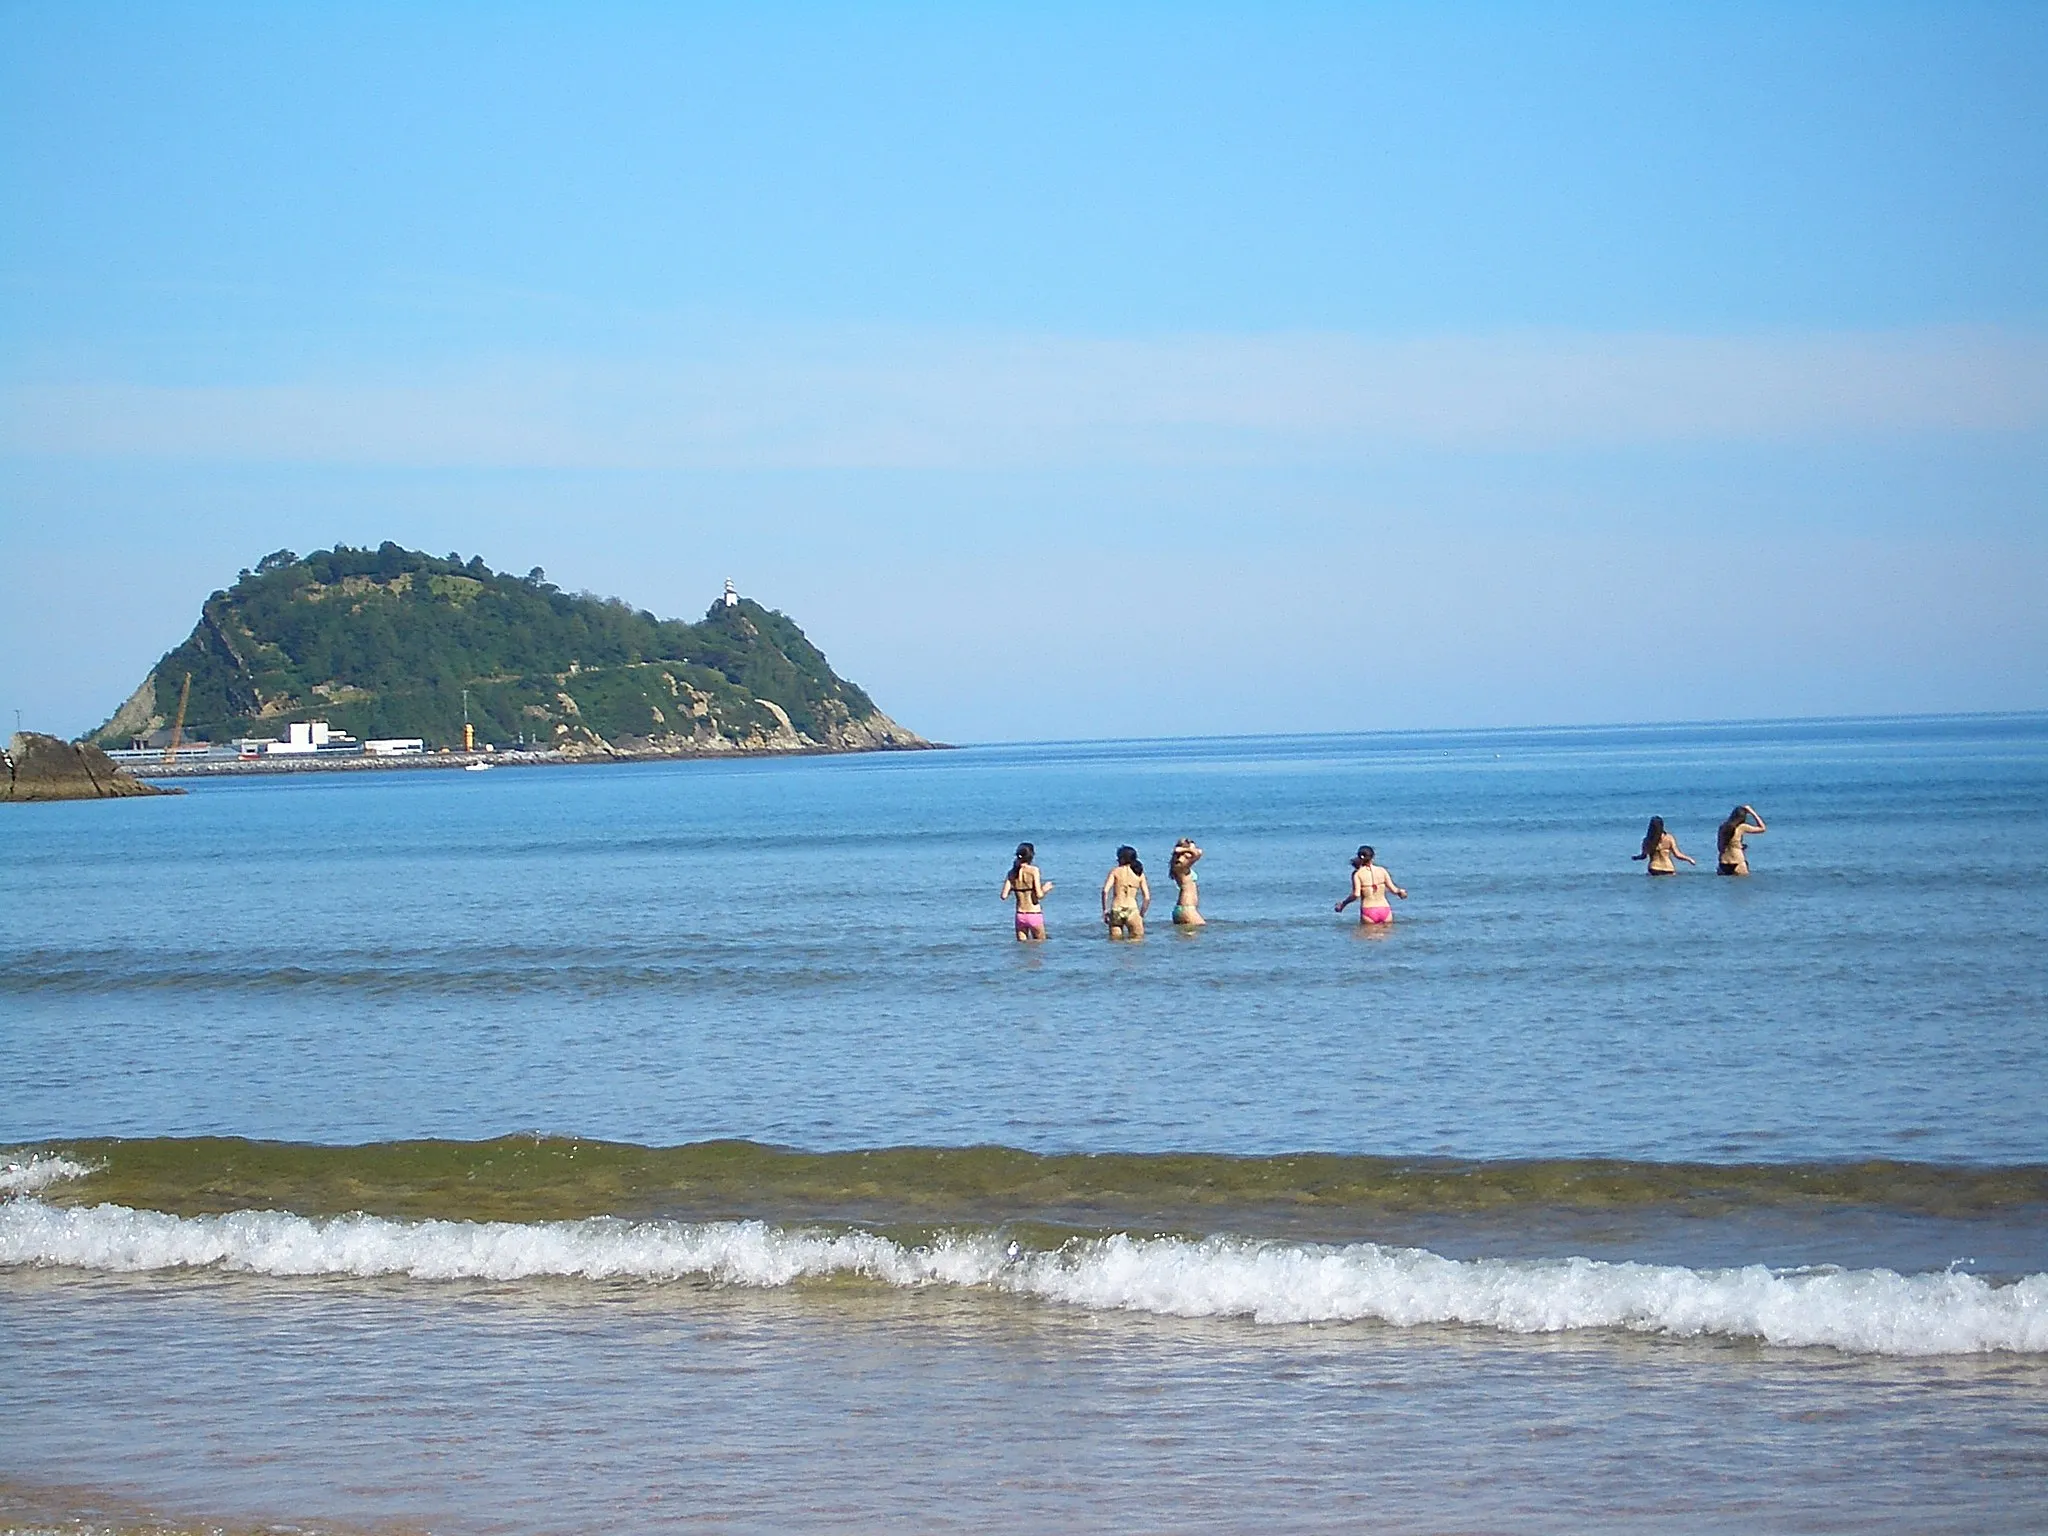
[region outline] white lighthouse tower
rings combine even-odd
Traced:
[[[729,578],[725,581],[722,597],[723,607],[732,608],[738,606],[739,598],[734,582]]]

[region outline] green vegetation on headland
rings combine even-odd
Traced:
[[[375,550],[340,547],[303,556],[280,550],[207,599],[189,639],[163,657],[133,696],[89,739],[112,747],[171,725],[189,672],[184,736],[212,742],[281,735],[289,723],[319,719],[360,739],[422,738],[430,749],[462,742],[464,691],[477,740],[588,753],[871,749],[930,745],[891,721],[857,685],[838,677],[793,621],[748,599],[715,603],[700,623],[658,619],[619,600],[562,592],[537,568],[522,577],[493,571],[481,559],[437,558],[387,542]]]
[[[185,1215],[268,1208],[319,1216],[357,1212],[403,1218],[550,1220],[600,1215],[917,1225],[1029,1223],[1080,1230],[1119,1227],[1274,1230],[1310,1223],[1357,1232],[1379,1217],[1421,1214],[1482,1216],[1540,1209],[1619,1213],[1660,1209],[1695,1217],[1759,1208],[1853,1207],[1963,1217],[2022,1207],[2048,1207],[2048,1165],[1982,1169],[1886,1161],[1791,1165],[1656,1164],[1592,1159],[1479,1162],[1303,1153],[1260,1157],[1197,1154],[1042,1155],[1003,1147],[903,1148],[814,1153],[728,1140],[661,1148],[595,1141],[515,1136],[480,1142],[419,1140],[346,1147],[199,1138],[75,1141],[47,1147],[96,1170],[88,1177],[51,1186],[43,1198],[64,1204],[112,1203]]]

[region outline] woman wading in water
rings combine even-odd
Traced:
[[[1151,891],[1135,849],[1127,844],[1117,849],[1117,862],[1104,881],[1101,893],[1104,921],[1111,939],[1142,939],[1144,935],[1143,917],[1149,910]]]
[[[1361,845],[1352,862],[1353,873],[1351,894],[1336,904],[1335,910],[1341,912],[1355,900],[1360,904],[1359,918],[1362,926],[1390,926],[1394,918],[1392,909],[1386,898],[1389,893],[1405,901],[1408,893],[1396,884],[1388,872],[1374,863],[1374,848]]]
[[[1002,899],[1015,899],[1015,937],[1019,942],[1042,941],[1045,936],[1045,924],[1041,906],[1042,898],[1053,890],[1053,883],[1044,880],[1034,862],[1035,846],[1027,842],[1018,844],[1012,868],[1002,885],[1000,894]]]
[[[1737,805],[1718,829],[1718,874],[1725,876],[1746,876],[1750,874],[1744,843],[1746,835],[1764,833],[1769,829],[1750,805]]]
[[[1176,843],[1169,861],[1169,876],[1175,882],[1178,892],[1171,920],[1175,925],[1192,927],[1206,924],[1198,909],[1198,892],[1194,866],[1203,856],[1203,850],[1190,839],[1184,837]]]
[[[1667,832],[1662,816],[1652,816],[1639,853],[1631,858],[1635,861],[1647,860],[1647,873],[1652,876],[1676,875],[1674,858],[1695,866],[1698,862],[1680,850],[1673,835]]]

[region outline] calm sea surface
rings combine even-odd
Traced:
[[[0,1147],[14,1148],[0,1204],[0,1490],[65,1486],[187,1517],[531,1533],[676,1526],[1099,1529],[2043,1529],[2048,1506],[2048,716],[1867,722],[1052,745],[865,757],[234,779],[154,801],[0,808]],[[424,1206],[370,1169],[375,1143],[513,1135],[664,1147],[729,1137],[829,1153],[996,1144],[1035,1154],[1327,1153],[1508,1176],[1531,1160],[1590,1160],[1609,1192],[1371,1198],[1214,1185],[1144,1219],[1025,1182],[912,1232],[875,1214],[937,1196],[838,1170],[830,1219],[784,1192],[629,1204],[591,1183],[554,1188],[544,1221],[442,1192]],[[1159,900],[1143,944],[1105,942],[1095,892],[1122,841],[1145,856]],[[1365,841],[1410,893],[1391,932],[1365,934],[1331,910]],[[1044,946],[1017,946],[996,890],[1021,838],[1054,884]],[[214,1136],[291,1144],[288,1182],[231,1191]],[[1766,817],[1747,882],[1713,876],[1714,825],[1740,800]],[[1165,856],[1179,834],[1199,840],[1204,931],[1174,932]],[[1655,812],[1704,867],[1653,882],[1629,858]],[[92,1183],[126,1175],[103,1138],[160,1138],[150,1200]],[[1774,1164],[1767,1198],[1724,1169]],[[1873,1161],[1854,1190],[1807,1188]]]

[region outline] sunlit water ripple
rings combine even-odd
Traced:
[[[1,1388],[15,1475],[224,1515],[544,1532],[635,1525],[1175,1526],[1593,1529],[1861,1526],[2032,1530],[2047,1522],[2048,1283],[2041,1260],[2048,1067],[2048,718],[1049,746],[863,758],[204,783],[176,800],[19,808],[1,817],[0,1006],[10,1071],[0,1081],[0,1305],[18,1365]],[[971,1198],[837,1172],[825,1196],[761,1184],[541,1185],[559,1214],[498,1214],[509,1187],[451,1201],[371,1176],[377,1143],[514,1132],[614,1139],[623,1159],[721,1136],[827,1151],[999,1144],[1032,1153],[1347,1154],[1369,1183],[1420,1157],[1479,1168],[1480,1194],[1396,1196],[1087,1190],[1038,1171]],[[1183,831],[1203,841],[1204,932],[1104,943],[1093,892],[1120,841],[1148,854],[1166,914],[1165,852]],[[1710,870],[1713,824],[1739,799],[1765,812],[1753,880],[1646,880],[1628,857],[1653,811]],[[176,1170],[234,1150],[167,1142],[156,1203],[120,1204],[121,1149],[81,1138],[217,1136],[287,1141],[284,1182]],[[1412,891],[1391,934],[1364,936],[1330,910],[1361,841]],[[1056,884],[1044,948],[1014,945],[995,888],[1020,837]],[[1485,1192],[1529,1159],[1587,1159],[1503,1202]]]

